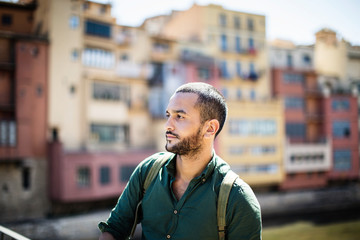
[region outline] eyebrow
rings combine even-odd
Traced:
[[[180,110],[176,110],[172,111],[171,112],[176,113],[188,114],[183,110],[181,108]],[[166,113],[170,113],[170,112],[169,110],[166,110]]]

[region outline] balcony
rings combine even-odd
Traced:
[[[243,48],[239,49],[233,48],[221,48],[221,52],[224,54],[237,54],[253,56],[257,56],[257,54],[259,51],[259,49],[255,48]]]
[[[154,43],[152,47],[151,54],[150,53],[152,61],[164,62],[169,61],[176,59],[176,57],[175,53],[171,47],[170,45],[162,43]]]
[[[151,66],[148,64],[140,64],[127,61],[121,61],[116,64],[116,75],[120,77],[129,78],[144,78],[148,77],[151,71]]]
[[[329,171],[331,168],[332,157],[331,142],[332,141],[328,140],[324,142],[310,143],[291,143],[288,140],[285,147],[285,169],[287,173],[299,173],[304,172],[325,171]]]
[[[189,62],[194,63],[198,65],[205,66],[210,66],[214,65],[215,61],[214,58],[211,57],[201,53],[185,49],[181,53],[180,59],[184,62]]]

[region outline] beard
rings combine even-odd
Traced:
[[[201,126],[200,126],[197,132],[196,132],[192,135],[185,138],[181,140],[179,136],[179,135],[169,132],[167,132],[177,137],[180,141],[172,146],[168,146],[171,145],[167,142],[165,147],[167,151],[180,155],[187,155],[191,156],[196,154],[202,147],[202,143],[201,141],[202,137],[201,130]]]

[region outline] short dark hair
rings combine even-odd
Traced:
[[[209,84],[201,82],[195,82],[191,83],[188,83],[181,86],[174,93],[194,93],[198,95],[197,101],[194,106],[200,108],[200,116],[201,124],[208,120],[215,119],[219,120],[219,128],[215,135],[215,138],[219,134],[223,127],[224,126],[228,111],[225,99],[224,97],[216,88]]]

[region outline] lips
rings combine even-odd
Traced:
[[[178,138],[178,135],[173,133],[169,131],[167,131],[166,134],[166,138],[169,139],[173,139]]]

